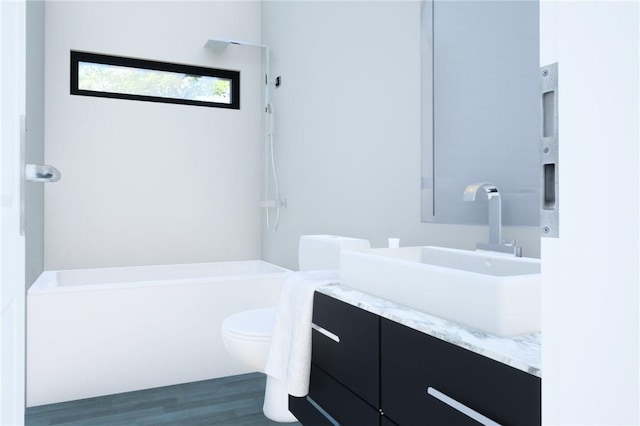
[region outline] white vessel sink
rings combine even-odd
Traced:
[[[540,285],[540,263],[538,259],[512,257],[498,254],[426,246],[389,249],[372,249],[365,252],[343,251],[341,255],[340,278],[342,284],[363,292],[448,320],[456,322],[499,336],[512,336],[540,331],[541,304]]]

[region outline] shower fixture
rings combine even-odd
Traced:
[[[274,82],[269,80],[270,62],[270,50],[268,46],[257,43],[221,38],[207,40],[204,47],[209,49],[221,55],[229,45],[256,47],[262,49],[265,53],[265,76],[264,81],[265,87],[264,96],[265,130],[264,137],[267,138],[268,153],[265,157],[265,182],[264,195],[266,199],[260,203],[260,207],[266,209],[266,223],[267,231],[272,234],[276,233],[279,225],[281,208],[286,207],[286,199],[280,199],[279,184],[276,171],[274,153],[274,108],[270,101],[270,93],[269,88],[270,84],[274,84],[278,88],[282,82],[279,75]],[[267,169],[271,169],[274,185],[274,192],[273,197],[269,197],[269,181]],[[271,227],[271,211],[275,209],[275,224]]]
[[[260,44],[255,43],[236,40],[227,39],[223,38],[219,38],[215,39],[210,39],[205,43],[205,47],[212,49],[218,52],[222,52],[226,49],[229,44],[233,45],[250,46],[262,48],[266,49],[268,52],[268,46]]]

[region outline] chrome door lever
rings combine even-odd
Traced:
[[[61,173],[54,167],[49,165],[29,164],[25,164],[25,181],[36,182],[50,183],[59,181],[61,178]]]

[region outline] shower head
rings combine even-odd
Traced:
[[[268,49],[268,46],[250,42],[220,38],[215,39],[210,39],[205,43],[204,47],[209,48],[217,52],[221,52],[225,50],[229,44],[235,45],[257,47],[261,48]]]

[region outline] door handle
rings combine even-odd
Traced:
[[[36,182],[51,183],[59,181],[61,178],[61,173],[53,166],[48,165],[30,164],[25,164],[25,180],[32,182]]]
[[[48,165],[30,164],[26,164],[26,119],[24,115],[20,117],[20,166],[19,191],[20,213],[20,235],[25,236],[26,218],[26,182],[39,182],[43,183],[52,182],[58,182],[61,178],[61,173],[55,167]]]

